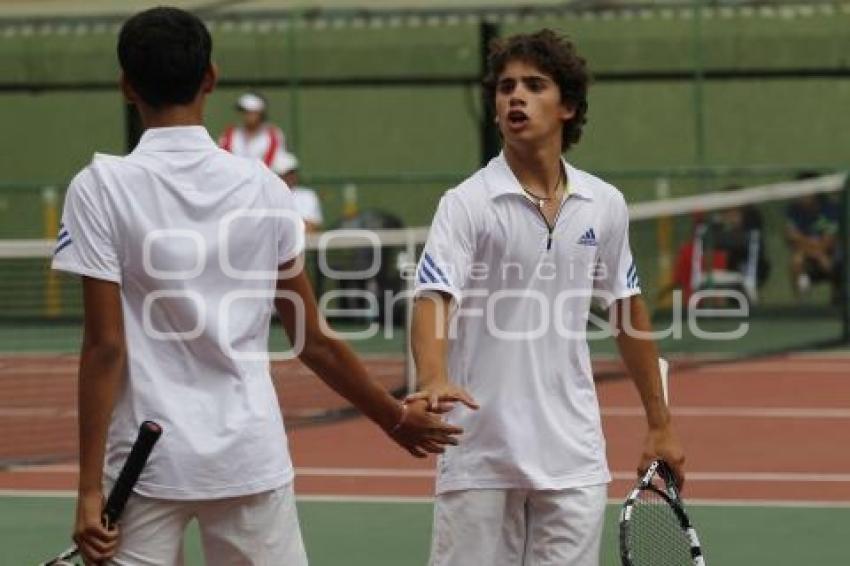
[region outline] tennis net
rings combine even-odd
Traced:
[[[630,204],[630,235],[644,297],[651,310],[659,348],[676,364],[700,363],[837,344],[849,340],[846,259],[848,256],[846,176],[841,173],[796,181],[763,184]],[[0,463],[63,460],[75,454],[75,378],[81,334],[81,291],[78,279],[49,271],[54,242],[46,240],[0,240],[0,427]],[[410,389],[414,380],[407,345],[408,301],[405,294],[412,282],[413,267],[423,247],[429,229],[423,227],[391,230],[328,232],[308,238],[307,265],[328,318],[365,359],[368,368],[387,390],[400,395]],[[308,424],[353,414],[353,410],[296,360],[273,362],[272,370],[284,413],[290,425]],[[590,327],[588,335],[598,376],[623,376],[613,339],[599,337]],[[288,349],[281,330],[274,328],[269,350],[279,352]],[[345,273],[366,269],[371,276],[346,280]],[[676,195],[675,179],[663,190]],[[806,238],[793,235],[791,226]]]

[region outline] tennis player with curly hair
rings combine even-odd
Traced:
[[[642,399],[647,421],[646,441],[637,468],[645,469],[653,458],[665,458],[682,483],[684,455],[663,399],[656,347],[646,334],[651,329],[628,239],[628,215],[624,197],[615,187],[571,165],[561,156],[580,140],[587,115],[588,69],[571,42],[550,30],[499,40],[492,46],[485,86],[503,141],[503,152],[441,198],[418,269],[412,340],[421,391],[408,400],[412,403],[428,403],[432,411],[447,411],[448,422],[464,428],[464,438],[440,457],[431,556],[432,566],[596,566],[598,562],[609,474],[586,334],[593,299],[609,309],[620,353]]]

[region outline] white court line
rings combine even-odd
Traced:
[[[744,362],[733,364],[706,365],[692,368],[673,369],[674,372],[724,373],[737,374],[746,377],[752,374],[768,374],[780,376],[784,379],[790,377],[807,378],[812,374],[831,374],[837,377],[846,378],[850,373],[850,362],[814,364],[801,361],[789,361],[777,360],[773,362]]]
[[[807,508],[830,509],[834,508],[843,509],[850,509],[850,501],[829,501],[807,500],[765,500],[759,499],[747,500],[725,499],[686,499],[686,503],[687,507],[740,507],[744,508],[757,507],[794,508]]]
[[[688,481],[739,482],[782,482],[805,483],[850,483],[850,473],[828,473],[740,472],[688,472],[687,477]],[[407,469],[363,468],[295,468],[296,476],[311,477],[350,477],[373,478],[435,478],[435,471],[428,469],[413,470]],[[635,480],[636,476],[634,472],[617,471],[612,474],[615,480]]]
[[[850,473],[811,473],[779,472],[686,472],[686,477],[688,482],[773,482],[802,483],[850,483]],[[613,472],[612,475],[615,480],[635,480],[636,476],[635,472]]]
[[[402,503],[425,504],[432,504],[434,500],[434,496],[423,496],[419,497],[411,496],[369,496],[347,495],[319,494],[311,494],[307,495],[296,495],[296,500],[307,502],[340,503]]]
[[[12,355],[6,355],[0,351],[0,375],[31,374],[71,374],[76,375],[78,371],[79,355],[63,355],[55,357],[49,354],[34,356],[27,354],[22,356]],[[358,356],[364,361],[388,366],[386,370],[398,370],[404,363],[404,355],[395,353],[362,353]],[[272,366],[276,369],[300,369],[312,375],[312,371],[304,365],[293,360],[288,360],[281,362],[273,362]]]
[[[376,468],[341,468],[319,467],[296,467],[295,472],[296,476],[312,477],[353,477],[376,478],[435,478],[437,473],[432,469],[398,469]]]
[[[759,407],[708,407],[681,406],[670,409],[674,416],[689,417],[728,417],[751,418],[782,418],[805,419],[850,419],[850,409],[830,408],[806,408],[784,407],[767,408]],[[603,416],[620,417],[645,417],[644,409],[637,406],[603,406],[601,412]]]
[[[806,473],[758,472],[754,473],[742,472],[688,472],[687,477],[689,481],[750,482],[783,482],[806,483],[850,483],[850,473]],[[353,477],[376,478],[435,478],[435,471],[426,469],[417,470],[403,469],[368,468],[296,468],[296,475],[308,477]],[[635,472],[613,472],[614,479],[627,480],[635,480]]]
[[[28,407],[15,407],[13,408],[0,408],[0,417],[15,418],[56,418],[77,417],[77,409],[44,408]]]
[[[76,498],[78,492],[70,490],[35,490],[23,489],[19,490],[11,489],[0,489],[0,497],[15,498],[44,498],[48,499],[53,498],[59,499]]]
[[[687,476],[688,482],[762,482],[807,483],[850,483],[850,473],[786,472],[698,472],[688,471]],[[360,468],[312,467],[295,467],[295,475],[303,477],[331,477],[432,479],[436,477],[436,472],[431,469]],[[47,466],[43,468],[32,466],[11,469],[16,473],[76,473],[79,467],[75,464]],[[637,479],[634,471],[613,471],[612,475],[613,479],[631,481]]]
[[[807,508],[826,509],[850,509],[850,502],[844,501],[790,500],[746,500],[724,499],[720,500],[702,499],[686,499],[687,507],[721,507],[762,508],[766,507],[803,509]],[[296,499],[301,502],[344,503],[413,504],[432,504],[435,499],[431,496],[416,497],[412,496],[369,496],[318,494],[312,495],[297,495]],[[43,491],[31,490],[0,490],[0,498],[66,499],[72,499],[76,497],[76,491],[62,490]],[[608,504],[612,506],[618,506],[622,504],[622,499],[612,497],[608,499]]]
[[[713,482],[776,482],[799,483],[850,483],[850,473],[788,472],[699,472],[689,471],[687,475],[688,481]],[[295,475],[303,477],[339,477],[372,478],[431,479],[437,477],[434,469],[362,468],[327,467],[295,467]],[[76,464],[42,466],[30,466],[11,469],[16,473],[75,473],[79,470]],[[633,471],[615,471],[611,473],[614,480],[634,480],[636,476]]]
[[[807,408],[785,407],[766,408],[762,407],[715,407],[679,406],[672,409],[673,416],[688,417],[781,418],[796,419],[850,419],[850,409],[836,408]],[[0,417],[33,418],[75,417],[77,413],[75,409],[70,408],[66,409],[38,407],[33,408],[21,407],[0,408]],[[602,406],[601,411],[602,415],[608,417],[644,417],[644,410],[638,406]]]
[[[35,367],[28,365],[21,367],[4,367],[0,368],[0,377],[14,377],[28,375],[59,375],[76,376],[78,369],[76,366],[69,366],[65,367],[61,365],[55,365],[40,367]]]

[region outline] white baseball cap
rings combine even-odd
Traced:
[[[246,93],[240,96],[236,104],[237,108],[243,111],[256,112],[263,112],[266,108],[266,101],[260,96],[253,93]]]
[[[298,168],[298,160],[293,154],[285,151],[278,151],[273,159],[270,167],[272,171],[278,175],[284,175]]]

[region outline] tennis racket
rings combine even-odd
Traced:
[[[627,498],[621,512],[619,525],[621,562],[623,566],[706,566],[697,534],[690,521],[678,492],[673,472],[665,462],[656,459]],[[665,403],[669,404],[669,363],[659,357],[659,370]]]
[[[129,497],[146,463],[155,444],[163,431],[158,424],[151,421],[144,421],[140,427],[137,438],[132,447],[130,453],[121,470],[117,480],[110,492],[103,510],[103,522],[108,527],[117,523],[123,511]],[[76,544],[50,560],[41,564],[41,566],[75,566],[70,560],[79,554]]]
[[[697,534],[689,519],[679,495],[672,472],[664,461],[655,460],[627,498],[621,512],[619,527],[621,561],[623,566],[706,566]]]

